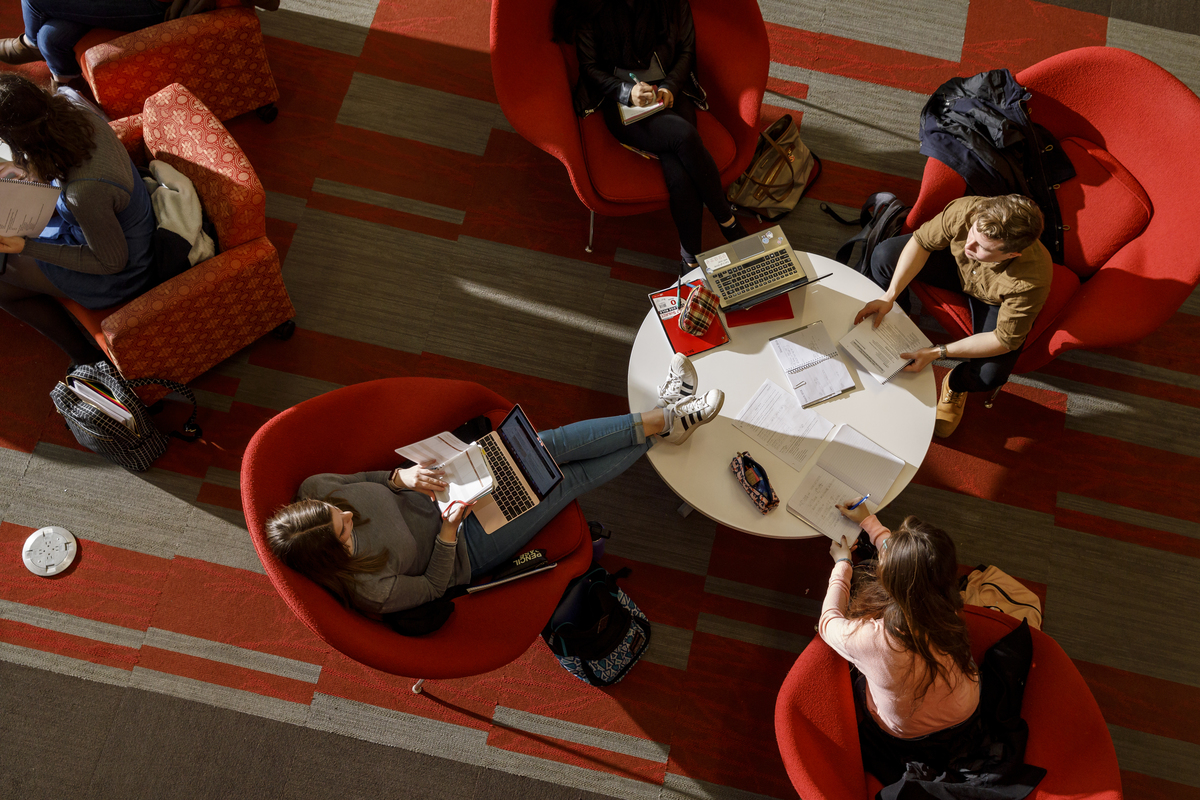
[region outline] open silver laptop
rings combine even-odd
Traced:
[[[493,486],[490,493],[476,500],[472,510],[483,528],[489,534],[539,504],[563,479],[563,474],[532,426],[522,409],[517,404],[495,430],[480,438],[478,442],[493,478]]]
[[[698,255],[698,260],[708,286],[719,297],[722,311],[732,311],[744,309],[819,279],[814,266],[806,253],[796,253],[788,243],[782,229],[777,225]]]

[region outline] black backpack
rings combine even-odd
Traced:
[[[606,686],[619,682],[641,658],[649,645],[651,630],[649,621],[637,606],[617,585],[617,580],[629,575],[629,568],[623,568],[613,575],[594,562],[589,571],[569,584],[555,613],[541,635],[561,665],[579,679],[593,686]]]
[[[903,204],[892,192],[876,192],[869,196],[862,207],[858,221],[844,219],[825,203],[820,204],[821,210],[839,222],[846,225],[860,224],[861,230],[840,245],[835,256],[836,260],[853,268],[863,274],[869,273],[871,255],[879,242],[899,234],[911,208]],[[853,249],[860,241],[863,245],[857,259],[852,260]]]

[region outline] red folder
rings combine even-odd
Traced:
[[[725,313],[725,321],[729,327],[735,327],[770,321],[785,320],[794,318],[794,313],[791,306],[790,294],[784,293],[747,309]]]
[[[702,281],[697,280],[683,284],[679,293],[679,301],[676,305],[677,288],[673,286],[667,289],[651,293],[649,297],[653,306],[657,312],[664,331],[674,351],[689,356],[709,350],[730,341],[718,314],[703,337],[692,336],[679,328],[678,322],[682,307],[691,293]]]

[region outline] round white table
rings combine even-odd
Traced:
[[[688,505],[721,524],[748,533],[777,538],[806,538],[821,534],[785,509],[787,501],[798,485],[802,475],[731,424],[734,418],[767,378],[790,393],[790,385],[769,344],[770,339],[821,319],[834,343],[850,330],[855,313],[867,302],[880,296],[880,288],[862,274],[830,259],[808,253],[818,275],[830,275],[819,282],[791,292],[792,319],[728,328],[730,342],[693,357],[700,393],[718,387],[727,395],[720,416],[679,446],[659,445],[649,450],[648,459],[664,481]],[[847,423],[907,463],[885,497],[870,499],[884,507],[907,486],[926,455],[935,422],[936,388],[932,368],[918,373],[903,372],[882,385],[842,349],[840,355],[856,380],[856,390],[809,407],[834,424]],[[655,311],[651,309],[636,336],[628,369],[629,406],[636,411],[653,407],[673,353]],[[759,513],[729,469],[734,454],[746,449],[766,469],[781,504],[767,515]],[[699,268],[686,277],[699,278]]]

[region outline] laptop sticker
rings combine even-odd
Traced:
[[[729,257],[724,251],[714,256],[705,259],[705,264],[710,272],[716,269],[730,264],[731,262]]]

